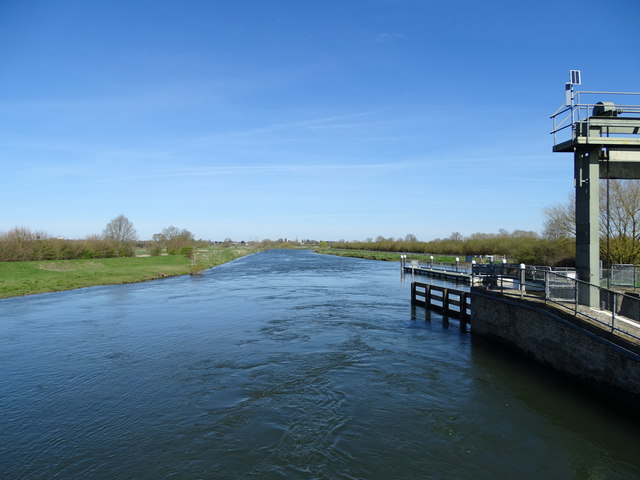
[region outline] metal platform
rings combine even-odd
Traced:
[[[599,179],[640,179],[640,93],[620,92],[602,92],[582,91],[574,92],[572,83],[567,83],[565,103],[551,117],[553,124],[553,152],[574,153],[574,177],[576,189],[576,263],[578,278],[590,284],[597,284],[600,258],[599,203]],[[581,294],[580,305],[597,306],[598,298],[594,289],[587,289]]]

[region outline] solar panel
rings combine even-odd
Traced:
[[[581,74],[580,70],[570,70],[570,84],[576,85],[580,85],[581,83]]]

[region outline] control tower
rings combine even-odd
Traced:
[[[551,117],[553,124],[554,152],[570,152],[574,154],[574,171],[576,199],[576,269],[579,280],[600,286],[600,242],[599,213],[600,179],[640,179],[640,93],[614,92],[575,91],[575,86],[581,84],[579,71],[571,70],[571,81],[565,85],[565,103]],[[599,307],[599,294],[597,288],[579,288],[579,304]]]

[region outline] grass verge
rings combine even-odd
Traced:
[[[351,257],[384,261],[400,261],[401,253],[375,251],[363,250],[333,249],[317,249],[316,252],[322,254],[326,254],[347,257]],[[450,263],[455,262],[455,257],[449,256],[434,256],[434,262],[445,263]],[[409,254],[406,254],[408,260],[417,260],[428,261],[429,257],[423,254]]]
[[[67,260],[34,261],[30,262],[0,262],[0,298],[68,290],[92,286],[131,283],[193,273],[222,264],[257,251],[248,247],[215,247],[197,253],[194,261],[184,256],[168,256]]]

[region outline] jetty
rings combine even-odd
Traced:
[[[402,273],[445,280],[450,282],[468,284],[473,286],[486,284],[502,279],[501,283],[505,284],[511,282],[514,277],[514,272],[519,272],[525,266],[521,264],[493,263],[479,264],[474,261],[470,263],[466,262],[461,262],[457,258],[455,263],[437,263],[432,260],[429,263],[416,260],[407,260],[406,255],[402,255],[400,264]],[[541,271],[545,270],[551,270],[551,267],[534,267]],[[520,275],[515,275],[515,277],[520,277]]]
[[[454,263],[434,263],[432,258],[429,263],[421,262],[417,260],[407,260],[407,255],[401,255],[401,271],[405,273],[443,279],[451,282],[471,284],[472,276],[471,264],[464,263],[460,263],[459,260]]]

